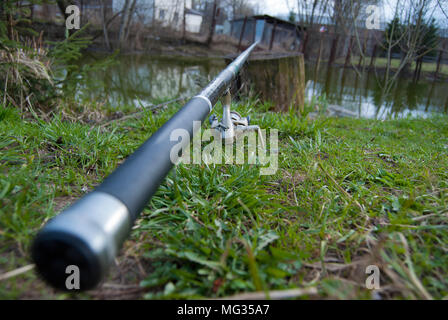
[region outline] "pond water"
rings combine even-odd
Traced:
[[[421,78],[416,84],[410,79],[402,77],[396,83],[388,95],[381,99],[382,88],[379,81],[382,75],[371,72],[366,72],[360,76],[356,71],[350,68],[330,67],[319,70],[316,74],[314,65],[306,65],[306,77],[309,82],[306,94],[309,99],[314,95],[325,95],[329,104],[334,104],[355,112],[361,117],[382,119],[391,117],[392,118],[411,116],[425,117],[432,113],[448,113],[448,87],[446,82],[426,80],[423,74]]]
[[[174,98],[195,96],[200,89],[208,84],[226,65],[223,59],[198,59],[142,55],[123,55],[116,58],[117,62],[107,67],[106,70],[91,72],[86,85],[77,90],[80,97],[87,99],[106,102],[115,107],[126,105],[132,105],[137,106],[167,101]],[[89,64],[93,61],[103,58],[99,55],[90,55],[81,60],[81,64]]]
[[[118,108],[123,105],[144,105],[165,101],[182,96],[186,97],[195,95],[225,67],[226,63],[223,59],[187,58],[141,55],[124,55],[117,58],[118,62],[105,70],[89,74],[89,84],[79,89],[79,95],[91,100],[107,102]],[[389,117],[426,116],[432,113],[448,113],[448,88],[446,82],[436,82],[428,80],[423,76],[417,84],[408,79],[400,79],[387,97],[381,100],[381,89],[374,72],[364,74],[360,76],[353,69],[333,67],[329,68],[323,67],[316,74],[314,65],[306,65],[307,90],[306,94],[309,99],[314,95],[325,95],[329,104],[334,104],[355,112],[361,117],[382,119]],[[84,59],[82,63],[88,63],[100,57],[90,55]]]

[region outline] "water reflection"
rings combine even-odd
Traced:
[[[125,55],[117,57],[118,63],[103,71],[90,74],[88,84],[78,90],[80,98],[98,101],[105,101],[116,107],[127,105],[139,106],[139,100],[143,105],[167,100],[181,96],[193,96],[226,66],[223,59],[208,59],[169,57],[141,55]],[[375,118],[381,119],[390,117],[419,116],[426,116],[432,112],[448,112],[448,91],[444,82],[429,82],[422,78],[418,83],[414,83],[409,79],[400,79],[386,97],[381,95],[382,89],[374,72],[366,73],[361,76],[353,70],[348,68],[329,67],[323,66],[316,75],[314,65],[306,65],[306,78],[311,81],[306,93],[309,99],[314,95],[321,95],[325,94],[329,103],[341,106],[357,113],[360,117]],[[85,58],[84,63],[100,58],[99,56],[90,56]]]
[[[107,101],[113,106],[128,105],[133,105],[137,107],[142,103],[143,105],[159,101],[163,101],[182,96],[191,96],[195,94],[225,67],[224,60],[213,60],[207,59],[203,60],[142,55],[125,55],[117,58],[118,62],[103,71],[90,74],[88,84],[79,90],[79,98]],[[100,56],[91,56],[85,58],[81,63],[89,63],[93,60],[100,58]]]
[[[448,101],[448,92],[446,89],[446,83],[440,82],[429,81],[422,79],[416,84],[411,79],[401,78],[395,83],[391,91],[388,95],[382,95],[382,87],[379,83],[381,75],[374,72],[366,72],[361,76],[352,69],[347,69],[335,67],[321,69],[316,75],[314,65],[306,65],[306,78],[313,83],[307,87],[306,95],[309,99],[314,95],[321,95],[325,94],[329,103],[341,106],[355,112],[361,117],[382,119],[389,118],[412,116],[418,116],[423,117],[427,116],[431,113],[447,113]]]

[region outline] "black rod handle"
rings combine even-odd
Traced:
[[[70,266],[76,266],[79,271],[80,290],[92,289],[105,277],[118,252],[129,233],[134,222],[162,182],[174,164],[170,156],[173,147],[180,142],[170,140],[172,132],[177,129],[185,129],[192,138],[195,133],[194,121],[203,122],[219,98],[229,86],[257,44],[256,42],[240,55],[211,82],[201,93],[190,100],[169,120],[131,155],[93,191],[82,198],[47,223],[35,238],[32,247],[32,257],[36,264],[38,272],[52,286],[64,290],[69,289],[66,282],[71,271]],[[181,145],[188,144],[187,140],[182,140]]]

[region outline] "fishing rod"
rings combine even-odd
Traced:
[[[220,97],[230,85],[258,43],[257,41],[241,54],[229,65],[206,87],[196,96],[190,100],[169,120],[146,141],[97,187],[47,223],[37,235],[32,245],[31,254],[40,275],[52,286],[67,291],[66,281],[74,265],[79,269],[80,290],[93,289],[105,277],[123,243],[128,236],[135,221],[163,181],[173,165],[170,155],[173,145],[179,146],[179,142],[170,140],[171,133],[177,129],[187,130],[191,138],[200,128],[193,125],[194,121],[204,121]],[[188,145],[188,139],[182,139],[181,145],[182,149]]]

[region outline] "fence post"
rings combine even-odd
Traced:
[[[351,53],[353,37],[350,37],[349,45],[346,58],[344,66],[345,69],[350,62],[351,57]]]
[[[437,63],[436,70],[434,76],[436,79],[440,70],[440,66],[443,54],[445,48],[445,44],[442,49],[440,49],[438,58]]]
[[[305,61],[308,57],[306,51],[308,40],[309,34],[308,36],[308,31],[305,31],[304,34],[304,36],[302,48],[302,52],[304,56]]]
[[[256,19],[252,20],[254,21],[253,36],[252,42],[255,43],[256,41],[257,24],[257,20]]]
[[[272,33],[270,42],[269,51],[271,51],[273,47],[273,43],[275,38],[275,34],[277,26],[277,19],[274,24],[274,27]]]
[[[247,21],[248,17],[246,16],[245,16],[241,32],[239,40],[238,48],[238,52],[242,51],[241,50],[241,47],[242,39],[244,35]]]
[[[328,63],[328,66],[331,66],[333,63],[335,59],[337,48],[337,43],[339,39],[339,34],[336,34],[334,38],[333,39],[330,55]]]
[[[184,0],[183,7],[183,14],[182,31],[182,40],[185,41],[186,37],[186,0]]]
[[[375,44],[373,48],[373,49],[370,62],[369,69],[371,69],[374,65],[376,57],[377,51],[377,44]]]

